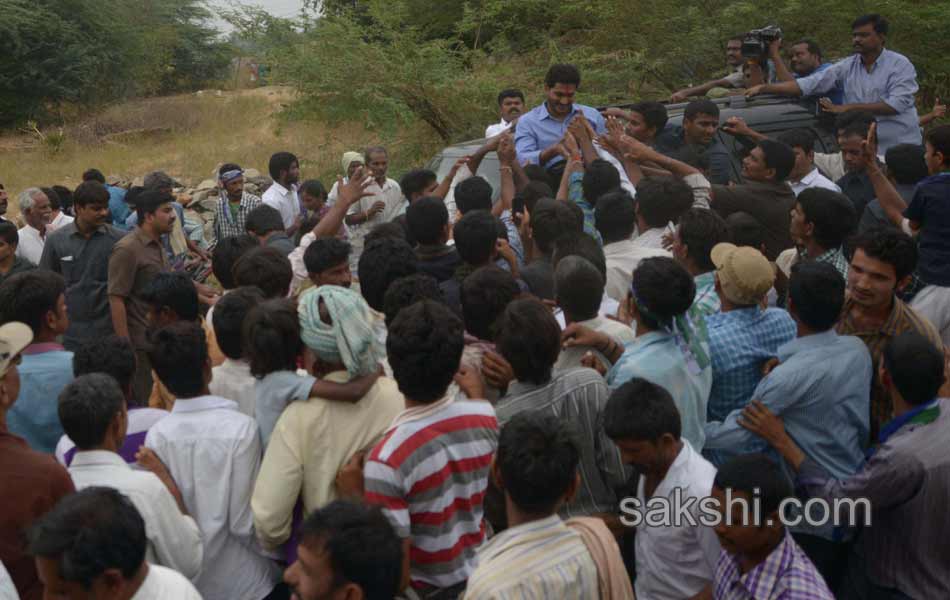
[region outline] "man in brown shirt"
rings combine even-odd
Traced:
[[[152,385],[151,368],[146,351],[148,306],[141,294],[147,285],[158,273],[170,270],[161,236],[172,231],[176,218],[172,196],[167,193],[149,190],[138,196],[136,208],[138,223],[136,228],[114,245],[109,261],[108,295],[114,330],[118,336],[129,338],[136,350],[137,366],[134,385],[137,398],[148,398]]]
[[[20,385],[17,367],[20,361],[20,353],[32,340],[32,331],[25,325],[15,321],[0,326],[0,481],[2,485],[2,501],[0,505],[0,560],[7,569],[22,600],[38,600],[43,597],[43,588],[38,578],[33,558],[26,553],[26,532],[33,522],[50,510],[60,498],[74,491],[74,486],[68,473],[52,456],[32,451],[24,439],[10,433],[7,427],[7,413],[16,401]]]
[[[887,227],[870,229],[854,238],[849,244],[853,250],[848,277],[848,295],[841,318],[836,328],[838,334],[858,336],[867,346],[873,361],[870,413],[870,443],[876,442],[880,428],[892,418],[893,400],[878,379],[878,366],[885,348],[893,338],[907,331],[914,331],[924,336],[942,351],[943,344],[934,327],[895,295],[896,290],[909,282],[917,261],[917,248],[912,238],[899,230]]]

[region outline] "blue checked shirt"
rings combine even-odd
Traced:
[[[597,241],[599,245],[603,246],[602,238],[595,225],[595,213],[593,205],[584,198],[582,183],[584,173],[571,173],[569,181],[568,200],[580,207],[584,216],[584,232],[592,237]]]
[[[709,421],[722,421],[734,410],[743,408],[749,401],[753,392],[762,378],[761,368],[767,360],[777,356],[779,347],[793,340],[796,335],[796,324],[785,310],[774,308],[763,310],[759,307],[751,307],[706,316],[706,325],[710,348],[713,379],[707,410]]]
[[[714,592],[713,599],[721,600],[834,600],[834,596],[829,589],[818,570],[786,530],[782,541],[768,556],[764,561],[754,566],[746,573],[742,572],[738,556],[722,551],[715,571]]]
[[[711,271],[699,275],[694,278],[696,290],[693,303],[689,310],[689,315],[696,323],[701,318],[721,312],[721,301],[715,289],[715,272]]]

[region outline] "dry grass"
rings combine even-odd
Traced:
[[[398,139],[380,140],[358,123],[327,124],[303,122],[285,123],[276,117],[281,105],[290,98],[288,89],[270,87],[240,92],[209,93],[134,101],[112,107],[64,128],[66,140],[59,152],[52,155],[41,143],[24,149],[29,140],[23,136],[0,138],[0,179],[12,198],[25,187],[61,184],[71,188],[79,184],[83,170],[92,167],[100,169],[108,177],[114,175],[130,180],[151,170],[162,169],[186,184],[195,184],[212,176],[213,170],[223,162],[236,162],[247,168],[255,168],[266,174],[269,155],[280,150],[290,151],[300,157],[303,178],[322,177],[327,185],[340,170],[339,159],[343,152],[378,143],[388,143],[392,149],[394,172],[422,164],[440,145],[422,125],[400,132]],[[15,202],[10,202],[10,214],[16,214]],[[118,135],[129,130],[137,132],[129,135]]]

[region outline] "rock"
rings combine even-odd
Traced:
[[[262,176],[259,170],[253,168],[249,168],[244,170],[244,174],[245,180],[252,179],[256,179]]]
[[[217,188],[217,182],[212,179],[202,180],[195,188],[197,190],[211,190]]]

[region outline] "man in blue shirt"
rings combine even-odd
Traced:
[[[758,86],[749,89],[747,95],[752,96],[765,93],[798,96],[825,95],[837,87],[844,87],[843,104],[837,105],[825,100],[821,100],[822,109],[835,114],[854,110],[868,111],[876,116],[878,124],[879,150],[885,153],[891,146],[901,143],[921,144],[921,135],[914,97],[918,90],[915,67],[905,56],[884,48],[889,23],[877,13],[858,17],[852,24],[852,37],[855,54],[826,69],[796,80]]]
[[[581,80],[579,70],[572,64],[554,64],[548,71],[545,78],[545,102],[526,113],[518,121],[515,134],[515,143],[518,160],[522,164],[539,164],[548,169],[564,161],[558,147],[568,131],[568,125],[577,114],[582,114],[598,135],[606,133],[605,121],[602,115],[594,108],[573,102]]]
[[[752,396],[782,418],[789,434],[823,469],[838,479],[846,479],[856,472],[864,462],[864,450],[868,442],[870,381],[872,364],[867,348],[859,338],[838,335],[834,330],[845,300],[845,281],[837,270],[828,263],[808,262],[794,265],[789,286],[789,311],[797,326],[798,338],[778,348],[779,363],[756,387]],[[822,573],[833,589],[847,557],[847,545],[840,542],[832,525],[819,526],[807,525],[806,519],[801,526],[793,528],[793,535]],[[745,453],[765,450],[769,447],[763,439],[745,429],[740,423],[741,410],[734,410],[722,422],[708,422],[705,428],[707,449]],[[783,462],[783,468],[792,473],[789,465]]]
[[[822,51],[815,41],[808,39],[799,40],[792,45],[789,53],[791,70],[786,67],[781,55],[781,39],[776,39],[769,46],[769,58],[775,66],[777,81],[793,81],[825,70],[832,67],[832,63],[822,62]],[[843,90],[839,86],[823,95],[829,98],[833,104],[839,105],[843,103]]]

